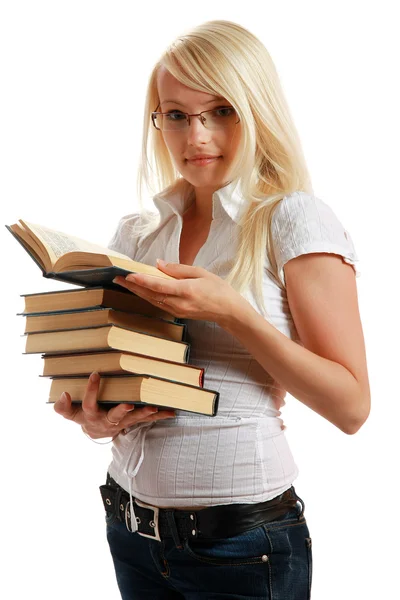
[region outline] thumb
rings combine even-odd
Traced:
[[[68,419],[70,419],[74,412],[72,405],[71,395],[67,392],[63,392],[58,400],[54,403],[53,407],[56,412],[61,415]]]
[[[177,279],[192,278],[198,278],[204,276],[205,270],[201,267],[196,267],[188,265],[177,263],[168,263],[160,259],[157,259],[157,266],[159,269]]]

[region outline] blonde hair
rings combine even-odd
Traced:
[[[223,20],[215,20],[206,22],[180,35],[165,51],[155,65],[149,79],[145,107],[141,158],[138,173],[138,194],[141,204],[144,184],[154,194],[179,183],[180,175],[173,163],[162,135],[152,126],[151,115],[160,102],[157,87],[157,72],[162,65],[180,82],[193,89],[225,97],[240,116],[242,133],[239,146],[231,165],[231,180],[240,179],[242,194],[248,203],[239,222],[239,243],[233,266],[226,279],[240,294],[250,285],[260,309],[266,314],[262,290],[262,280],[266,248],[270,266],[270,272],[280,286],[271,237],[271,225],[274,208],[286,195],[295,191],[313,192],[299,137],[287,104],[275,66],[265,46],[250,32],[236,23]],[[144,227],[144,232],[154,230],[155,222],[150,219]]]

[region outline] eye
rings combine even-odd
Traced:
[[[235,109],[232,107],[221,107],[214,109],[214,111],[215,115],[219,117],[226,117],[231,116],[235,113]]]
[[[183,117],[184,120],[186,118],[185,113],[175,110],[166,112],[165,117],[169,120],[174,121],[181,120],[183,120],[178,117]]]

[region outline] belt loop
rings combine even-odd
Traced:
[[[178,550],[182,551],[183,549],[182,543],[180,539],[176,524],[176,522],[174,516],[174,510],[166,510],[166,515],[167,519],[172,535],[173,539]]]
[[[116,514],[118,520],[122,521],[120,507],[121,502],[121,498],[123,490],[120,486],[118,488],[115,495],[114,502],[114,507]]]
[[[300,514],[298,516],[298,520],[300,520],[304,515],[305,508],[305,504],[303,500],[299,497],[294,488],[293,486],[293,488],[294,494],[297,500],[301,503],[302,507]]]

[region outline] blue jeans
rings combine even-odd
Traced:
[[[300,499],[303,509],[297,508],[284,514],[281,519],[267,523],[233,537],[214,540],[191,539],[183,541],[183,548],[179,549],[171,537],[159,542],[128,531],[125,525],[114,516],[106,516],[107,536],[122,600],[223,600],[227,599],[246,600],[309,600],[311,595],[312,563],[311,537],[303,514],[304,504]]]

